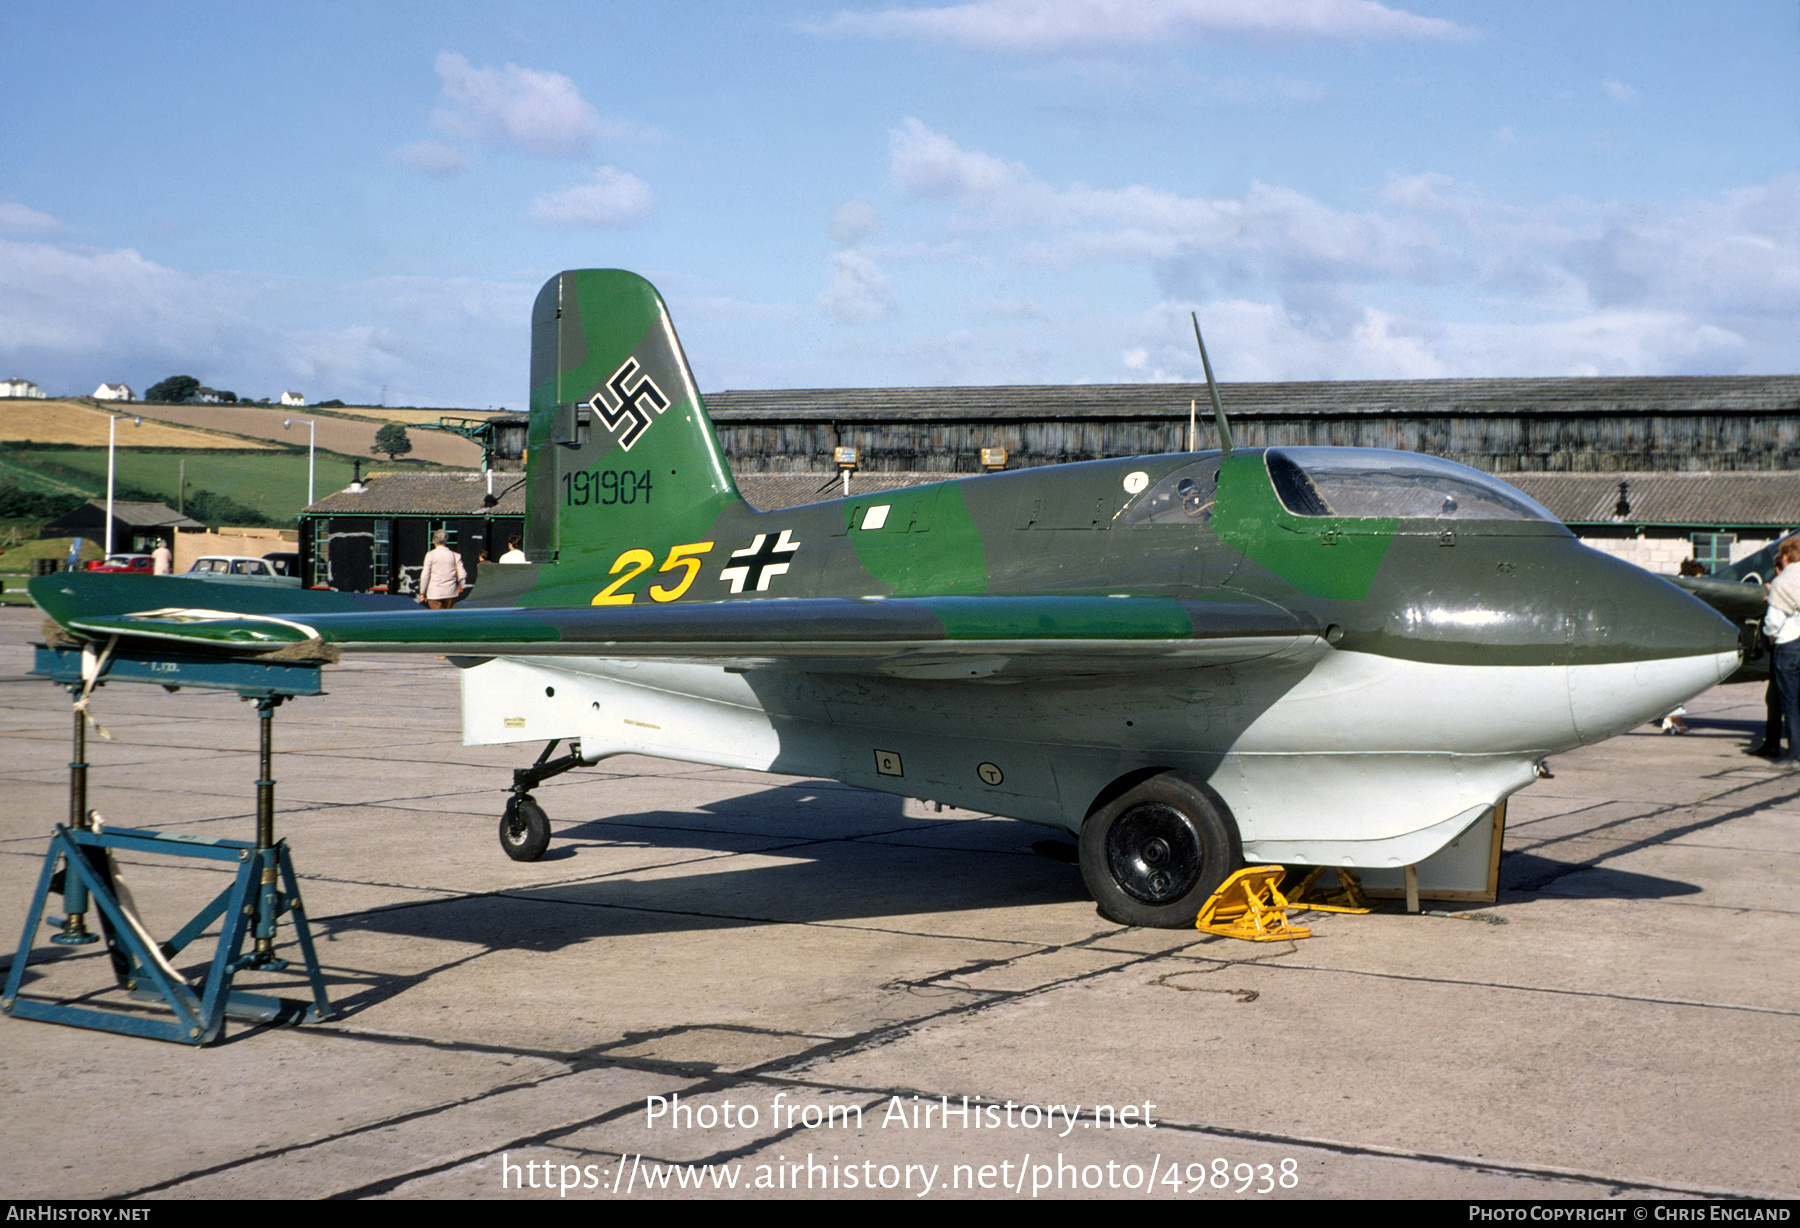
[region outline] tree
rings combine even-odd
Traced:
[[[391,460],[412,451],[412,446],[403,425],[391,423],[383,426],[378,430],[371,452],[386,452]]]
[[[13,480],[0,481],[0,520],[52,520],[77,510],[86,502],[85,496],[78,494],[46,494],[22,489]]]
[[[168,378],[150,387],[145,394],[145,400],[149,402],[173,404],[183,404],[196,393],[201,386],[200,382],[197,378],[186,375],[176,375]]]

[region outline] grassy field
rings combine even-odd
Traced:
[[[9,483],[27,491],[45,494],[77,494],[90,498],[94,492],[93,484],[82,474],[58,474],[32,462],[30,450],[0,449],[0,483]]]
[[[27,440],[40,444],[62,444],[93,447],[107,446],[110,416],[114,413],[136,414],[138,408],[130,403],[118,403],[115,409],[102,409],[85,399],[34,399],[10,398],[0,402],[0,441]],[[260,450],[274,448],[269,443],[148,420],[134,428],[127,419],[114,428],[117,446],[195,449],[238,448]]]
[[[275,521],[288,522],[306,503],[308,462],[304,453],[240,454],[222,452],[150,453],[119,449],[116,454],[116,485],[155,492],[169,507],[180,508],[179,481],[184,460],[188,491],[209,490],[262,512]],[[14,478],[23,488],[56,493],[74,491],[93,497],[104,497],[107,460],[106,450],[52,449],[0,449],[0,480]],[[349,484],[353,472],[350,460],[323,451],[317,458],[315,493],[319,499]],[[365,466],[365,470],[391,467],[385,463]]]
[[[343,406],[326,409],[307,408],[304,412],[307,416],[319,415],[388,423],[398,423],[409,426],[425,423],[434,423],[443,417],[481,419],[507,411],[478,409]]]
[[[269,446],[251,438],[217,434],[208,430],[153,421],[159,408],[136,402],[101,403],[88,398],[0,398],[0,441],[25,439],[37,443],[105,447],[111,414],[142,415],[147,408],[151,416],[135,428],[124,422],[116,428],[119,446],[206,448]],[[410,426],[435,422],[443,416],[479,419],[506,411],[481,409],[351,406],[321,408],[308,406],[284,410],[299,418],[331,417],[379,423],[397,423]],[[242,408],[280,413],[285,407],[246,402]]]
[[[35,537],[38,525],[17,525],[0,521],[0,604],[31,604],[26,588],[35,558],[66,559],[72,538],[39,539]],[[92,541],[85,541],[80,558],[83,563],[99,559],[102,553],[100,546]]]

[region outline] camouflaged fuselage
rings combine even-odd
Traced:
[[[526,566],[487,566],[470,600],[446,613],[366,611],[339,593],[233,605],[240,617],[168,618],[172,597],[133,577],[129,610],[77,577],[79,592],[32,587],[44,607],[79,636],[121,633],[247,650],[312,639],[344,648],[450,654],[462,668],[465,740],[480,743],[578,738],[585,760],[626,752],[816,776],[1078,830],[1097,799],[1122,778],[1171,768],[1208,782],[1229,806],[1250,859],[1396,867],[1426,858],[1531,779],[1538,759],[1653,719],[1720,680],[1738,661],[1734,627],[1660,578],[1581,546],[1559,523],[1492,479],[1431,458],[1325,449],[1164,455],[999,473],[761,513],[740,499],[660,297],[632,274],[586,271],[553,278],[534,307]]]

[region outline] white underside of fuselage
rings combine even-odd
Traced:
[[[1230,807],[1250,861],[1380,867],[1415,865],[1445,846],[1505,797],[1532,781],[1537,760],[1651,721],[1721,680],[1737,663],[1736,653],[1598,665],[1492,666],[1431,664],[1352,652],[1326,651],[1306,661],[1172,671],[1157,675],[999,683],[910,681],[862,674],[805,675],[777,670],[736,672],[713,665],[564,657],[496,658],[461,671],[465,744],[577,739],[588,762],[629,752],[707,765],[817,776],[1078,831],[1094,796],[1120,775],[1148,766],[1184,770],[1206,779]]]

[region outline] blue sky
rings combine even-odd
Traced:
[[[8,66],[0,101],[0,367],[63,394],[187,373],[242,394],[484,407],[524,403],[529,301],[559,268],[616,265],[644,273],[662,288],[704,389],[983,383],[1121,382],[1199,378],[1186,313],[1198,309],[1222,380],[1800,372],[1800,7],[1780,3],[1375,3],[1370,0],[990,0],[934,5],[813,3],[461,4],[55,4],[15,0],[0,9]]]

